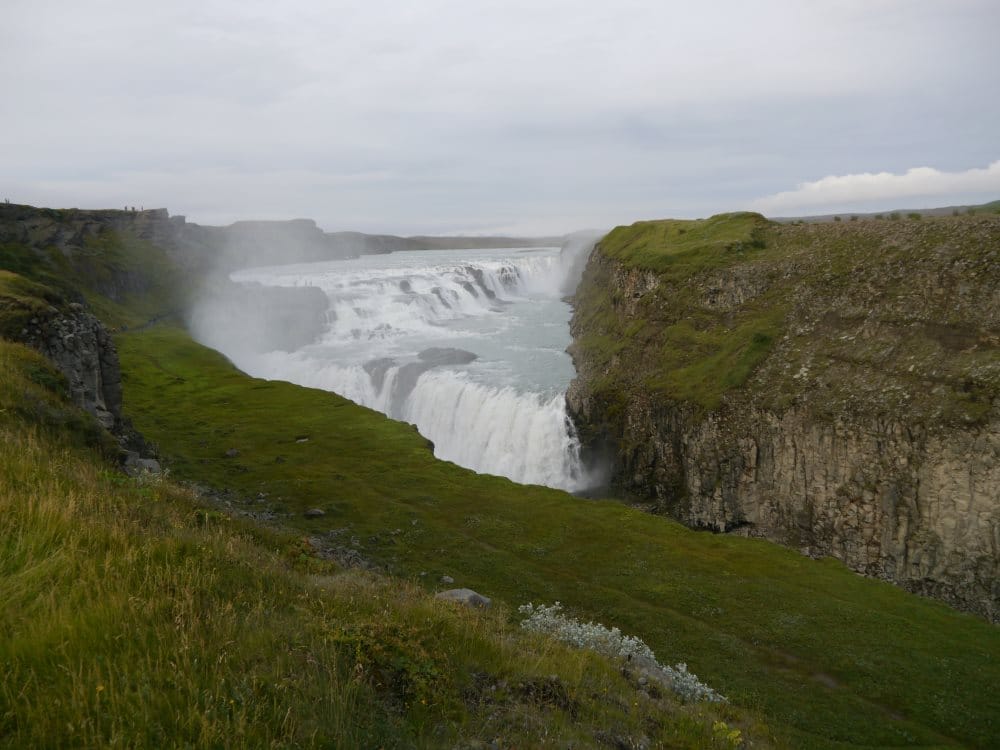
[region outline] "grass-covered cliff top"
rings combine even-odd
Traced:
[[[127,412],[172,469],[170,480],[127,479],[95,449],[86,417],[64,402],[58,373],[21,345],[0,341],[0,659],[0,746],[190,746],[481,747],[496,739],[499,747],[574,746],[735,747],[734,729],[746,747],[989,746],[998,734],[1000,643],[994,626],[882,583],[860,578],[832,560],[815,561],[763,541],[711,536],[609,501],[587,501],[541,487],[524,487],[435,460],[418,433],[332,394],[248,377],[180,330],[162,324],[118,333]],[[605,660],[520,632],[514,610],[520,603],[558,601],[583,620],[594,619],[643,638],[666,664],[681,662],[730,699],[730,704],[682,704],[673,694],[650,691]],[[495,599],[488,614],[452,608],[430,598],[434,589],[465,585]],[[86,288],[80,293],[116,323],[138,319],[148,301],[114,300]],[[165,287],[152,283],[152,292],[173,303]],[[326,512],[314,520],[302,516],[311,507]],[[351,567],[366,560],[376,572]]]
[[[614,229],[601,242],[602,254],[618,260],[629,267],[648,269],[674,276],[684,276],[704,269],[726,265],[734,255],[743,251],[763,247],[763,233],[769,223],[759,214],[744,212],[717,215],[703,220],[665,220],[640,222]]]
[[[714,409],[745,385],[760,405],[781,409],[796,403],[829,414],[873,413],[890,417],[901,415],[935,425],[978,423],[989,416],[1000,387],[1000,215],[982,209],[972,215],[794,224],[774,224],[755,214],[726,214],[704,220],[643,222],[613,230],[599,245],[598,255],[577,292],[574,324],[576,363],[583,376],[611,397],[640,388],[705,409]]]

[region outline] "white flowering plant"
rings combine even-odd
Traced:
[[[521,623],[522,629],[548,635],[564,643],[580,648],[586,648],[608,657],[630,660],[639,665],[646,676],[654,678],[668,687],[686,701],[726,702],[726,698],[700,681],[693,673],[688,672],[686,664],[679,663],[672,667],[660,664],[649,646],[638,637],[623,635],[617,627],[608,628],[600,623],[589,622],[585,623],[564,614],[562,606],[558,601],[549,606],[529,603],[520,606],[517,611],[527,616]]]

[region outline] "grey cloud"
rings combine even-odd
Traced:
[[[590,216],[606,222],[677,213],[696,215],[742,207],[823,175],[904,170],[923,163],[954,172],[998,159],[1000,104],[984,93],[1000,89],[994,33],[1000,25],[1000,6],[984,0],[715,3],[478,2],[236,2],[232,0],[139,5],[111,0],[84,3],[12,0],[0,32],[1,190],[13,200],[46,204],[163,205],[203,223],[310,215],[328,229],[351,228],[400,232],[464,230],[479,226],[576,228]]]

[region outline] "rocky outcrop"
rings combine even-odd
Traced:
[[[72,303],[63,311],[53,310],[48,314],[33,318],[22,332],[21,340],[45,355],[66,377],[70,397],[73,402],[96,417],[101,426],[113,431],[122,425],[122,400],[121,373],[117,353],[112,338],[100,321],[77,303]]]
[[[980,427],[939,433],[917,425],[877,419],[820,421],[806,410],[791,408],[781,413],[755,408],[751,403],[729,404],[719,412],[697,416],[682,406],[658,404],[645,397],[629,403],[623,440],[635,446],[617,453],[617,485],[632,495],[652,501],[655,508],[667,512],[691,527],[768,538],[815,557],[834,556],[857,572],[895,582],[909,590],[932,596],[996,620],[1000,617],[1000,514],[996,500],[1000,481],[1000,419],[993,419]]]
[[[569,410],[592,454],[608,457],[612,487],[652,510],[666,512],[692,527],[767,538],[814,556],[834,556],[853,569],[1000,622],[1000,248],[1000,220],[988,216],[978,221],[866,222],[869,226],[769,227],[766,250],[697,267],[682,275],[637,264],[600,246],[593,255],[576,301],[573,352],[578,374],[567,395]],[[720,398],[715,396],[716,379],[730,379]]]

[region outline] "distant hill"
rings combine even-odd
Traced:
[[[284,221],[239,221],[221,228],[188,222],[184,216],[171,214],[164,208],[138,211],[40,208],[17,204],[0,204],[0,242],[16,242],[34,246],[55,246],[70,254],[105,232],[126,232],[164,248],[183,266],[193,271],[228,270],[251,266],[323,261],[402,251],[448,249],[559,246],[563,237],[553,237],[457,236],[453,237],[376,235],[350,231],[324,232],[312,219],[296,219]]]
[[[903,218],[918,214],[922,216],[938,216],[955,215],[980,212],[989,213],[1000,213],[1000,199],[989,203],[970,205],[955,205],[943,207],[895,209],[891,210],[862,213],[856,212],[845,212],[816,215],[785,217],[772,217],[773,221],[785,223],[801,222],[806,223],[813,223],[839,220],[855,220],[889,218],[894,217]]]

